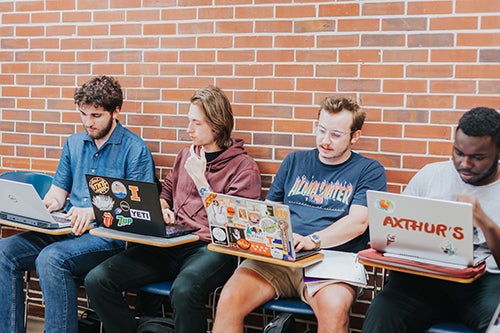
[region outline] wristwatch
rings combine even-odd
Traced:
[[[312,241],[313,241],[315,245],[314,250],[319,250],[321,247],[321,238],[316,234],[310,234],[309,236]]]

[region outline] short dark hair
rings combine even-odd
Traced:
[[[121,109],[123,102],[123,93],[119,82],[112,77],[104,75],[93,78],[85,83],[79,88],[76,89],[74,96],[74,101],[79,107],[83,105],[92,105],[95,107],[103,107],[103,109],[111,113],[117,109]]]
[[[351,134],[358,130],[361,130],[365,120],[366,114],[361,108],[359,104],[353,99],[349,97],[343,96],[329,96],[322,100],[320,104],[320,109],[318,112],[318,117],[322,109],[329,113],[339,113],[344,110],[351,112],[353,120],[351,127]]]
[[[191,103],[200,107],[203,111],[206,117],[207,122],[216,135],[216,143],[220,148],[227,149],[232,145],[231,134],[234,126],[234,122],[232,108],[228,98],[222,90],[215,86],[208,86],[195,92],[190,100]]]
[[[456,130],[461,129],[463,133],[469,136],[479,137],[482,136],[490,136],[495,143],[497,148],[500,148],[500,114],[495,109],[487,107],[476,107],[464,113],[460,119]]]

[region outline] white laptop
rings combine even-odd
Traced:
[[[302,251],[296,252],[293,245],[293,235],[289,209],[287,205],[265,201],[255,200],[211,192],[204,195],[203,199],[207,213],[211,233],[212,243],[217,245],[229,247],[235,250],[278,259],[290,261],[299,260],[314,254],[319,251]]]
[[[0,179],[0,218],[5,220],[42,228],[51,229],[65,228],[70,226],[70,219],[64,217],[64,214],[57,212],[49,213],[42,200],[36,191],[32,184],[3,179]]]
[[[480,253],[474,253],[472,204],[468,203],[441,200],[369,190],[367,194],[370,240],[371,247],[387,256],[401,257],[421,262],[453,267],[476,266],[487,258],[488,254]]]

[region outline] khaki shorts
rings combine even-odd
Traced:
[[[253,270],[266,280],[275,290],[277,297],[275,298],[285,298],[300,297],[303,302],[308,303],[304,295],[307,289],[303,279],[303,270],[300,268],[293,268],[247,259],[239,265],[237,269],[244,267],[245,268]],[[350,286],[355,290],[357,297],[361,296],[363,293],[363,288],[354,286]],[[322,288],[330,284],[338,283],[338,281],[333,280],[329,283],[325,283]]]
[[[242,267],[253,270],[261,276],[274,288],[278,298],[282,298],[301,297],[304,301],[303,292],[304,288],[303,277],[303,273],[301,268],[292,268],[279,265],[246,259],[239,265],[238,269],[242,268]]]

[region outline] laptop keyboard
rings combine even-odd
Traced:
[[[55,222],[66,224],[71,222],[71,219],[64,216],[64,214],[58,213],[52,213],[51,215]]]

